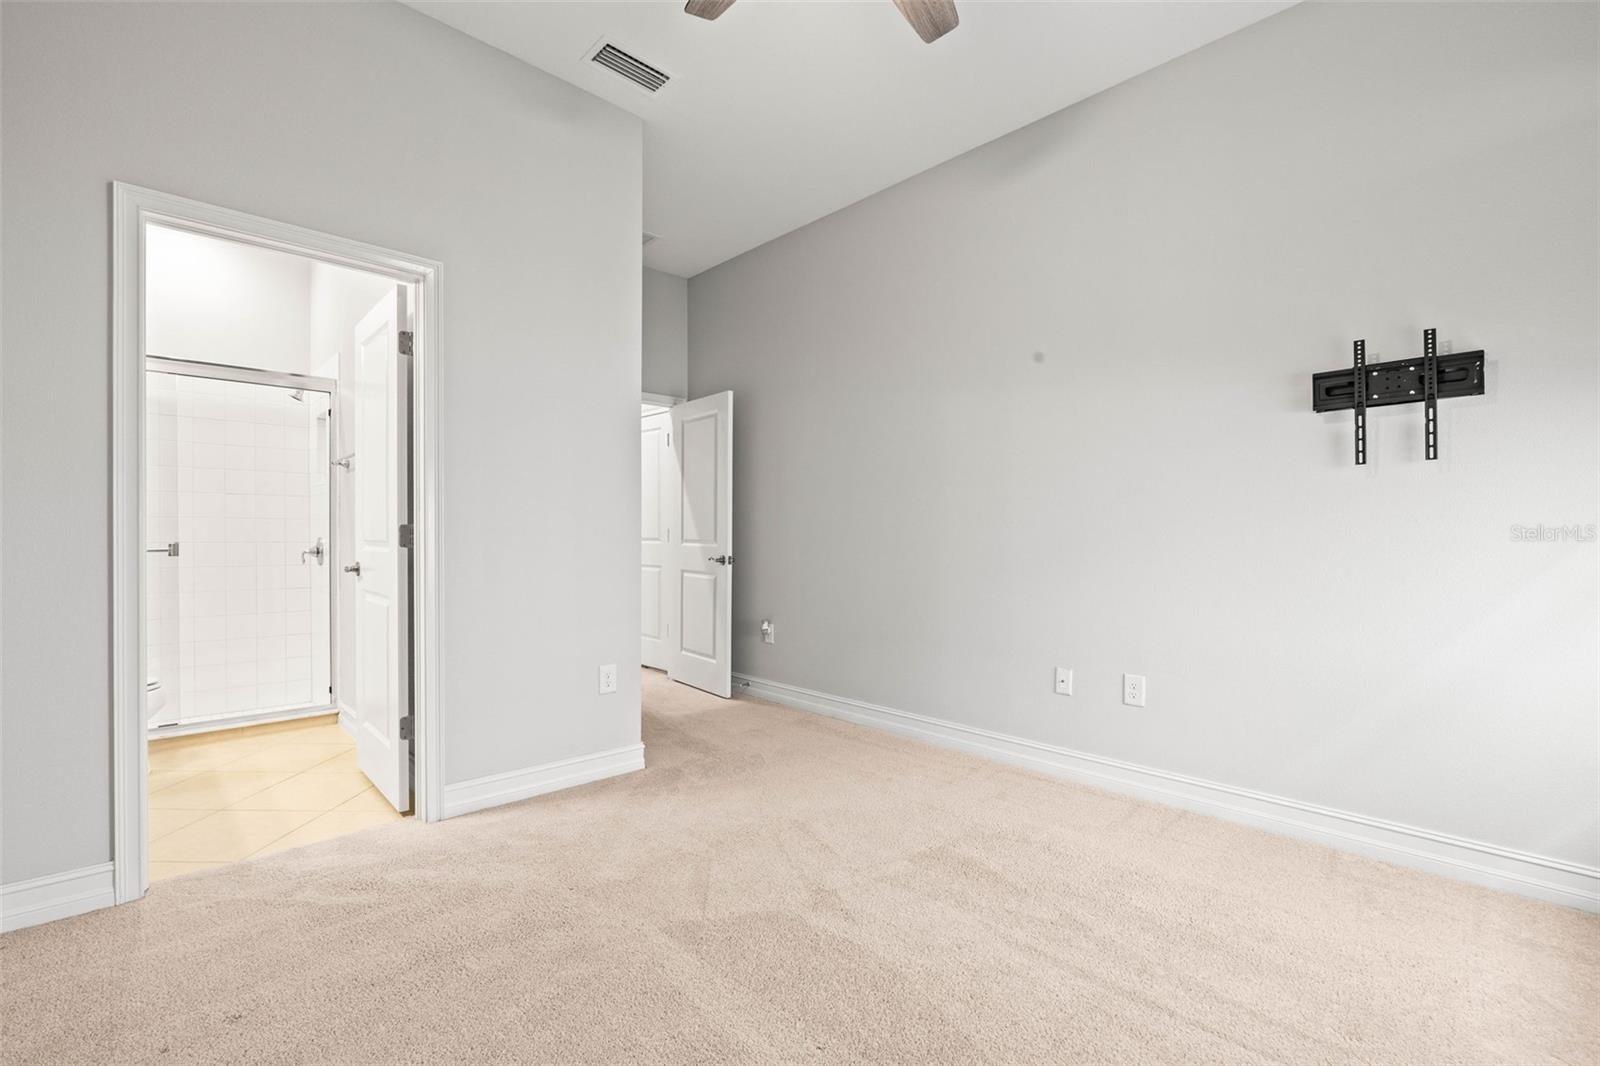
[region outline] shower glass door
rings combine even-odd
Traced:
[[[151,729],[260,717],[331,706],[331,635],[329,433],[331,397],[328,391],[151,369],[147,374],[147,515],[146,574],[147,672],[164,704],[150,720]]]

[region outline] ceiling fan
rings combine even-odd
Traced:
[[[954,0],[893,0],[895,5],[924,42],[931,43],[958,26],[959,19]],[[735,0],[687,0],[684,10],[689,14],[708,20],[714,20],[731,7]]]

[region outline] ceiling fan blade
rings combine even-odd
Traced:
[[[687,0],[684,9],[686,13],[708,20],[714,20],[722,14],[733,4],[734,0]]]
[[[958,26],[959,19],[954,0],[893,0],[896,6],[924,42],[931,43]]]

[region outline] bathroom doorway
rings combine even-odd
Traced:
[[[309,844],[436,809],[428,725],[433,579],[431,389],[427,339],[436,337],[438,265],[189,201],[116,185],[117,228],[114,434],[117,471],[132,468],[138,496],[117,493],[116,616],[138,639],[117,642],[115,871],[118,901],[136,898],[154,881]],[[142,683],[128,699],[130,666]]]

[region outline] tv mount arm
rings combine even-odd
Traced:
[[[1424,406],[1425,459],[1438,459],[1438,399],[1484,394],[1484,352],[1480,350],[1439,357],[1435,329],[1424,330],[1423,357],[1367,364],[1365,339],[1355,341],[1351,368],[1313,374],[1313,410],[1319,412],[1354,409],[1354,452],[1356,465],[1367,464],[1367,409],[1371,407],[1421,402]]]

